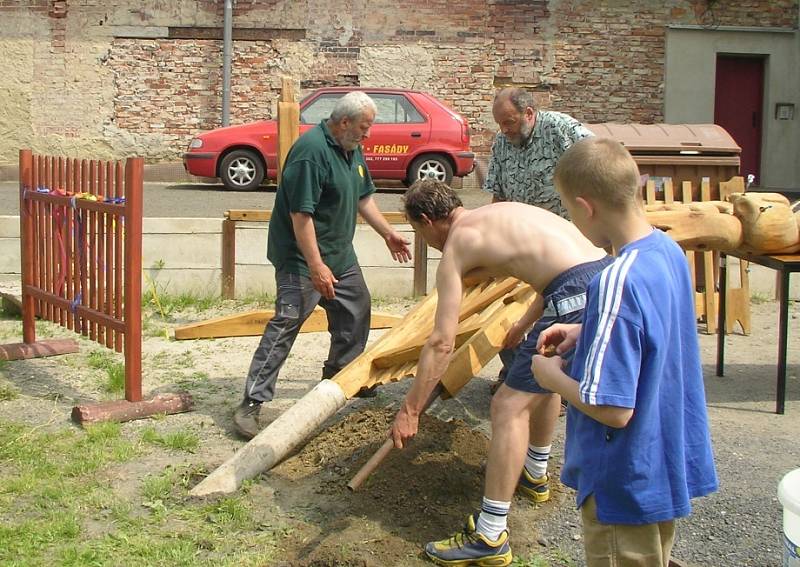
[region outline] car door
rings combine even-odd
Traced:
[[[376,104],[378,111],[368,140],[364,143],[365,156],[373,178],[403,180],[411,160],[421,146],[427,144],[430,136],[429,120],[403,93],[367,92]]]

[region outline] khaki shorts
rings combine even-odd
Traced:
[[[588,567],[668,567],[671,551],[674,541],[674,521],[668,521],[642,525],[602,524],[597,520],[596,505],[594,494],[586,499],[581,508],[586,559]]]

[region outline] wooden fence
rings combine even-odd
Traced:
[[[719,252],[707,251],[702,252],[686,251],[687,260],[695,290],[695,309],[698,320],[703,320],[706,324],[706,332],[711,335],[717,332],[719,297],[717,290]],[[712,200],[712,188],[709,178],[701,178],[699,192],[691,181],[683,181],[680,185],[680,191],[678,195],[671,178],[660,178],[659,183],[649,178],[645,186],[644,197],[645,205],[670,204],[675,202],[690,203],[695,202],[692,195],[699,195],[699,202]],[[747,262],[741,260],[739,268],[739,287],[728,286],[726,296],[726,332],[730,333],[738,321],[746,335],[750,333],[749,284],[749,275]],[[720,182],[714,197],[720,200],[727,200],[732,193],[743,193],[746,189],[743,177],[734,177],[727,181]]]
[[[30,150],[21,150],[19,157],[20,185],[20,227],[22,278],[23,344],[3,349],[9,358],[26,358],[67,352],[36,341],[35,316],[49,320],[118,352],[125,352],[125,396],[128,401],[140,401],[142,397],[141,380],[141,267],[143,158],[129,158],[125,163],[34,155]]]

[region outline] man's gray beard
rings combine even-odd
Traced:
[[[533,130],[533,126],[525,123],[521,127],[520,134],[513,139],[509,138],[509,142],[516,147],[521,147],[524,143],[530,136]]]

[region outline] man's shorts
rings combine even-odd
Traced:
[[[531,369],[532,358],[535,353],[537,341],[541,332],[556,323],[580,323],[586,302],[586,288],[593,277],[613,262],[613,257],[607,256],[602,259],[577,265],[563,272],[550,282],[542,294],[545,302],[544,312],[524,341],[518,347],[505,379],[505,385],[516,390],[532,393],[551,393],[543,388],[537,383]],[[575,349],[561,356],[569,361]]]

